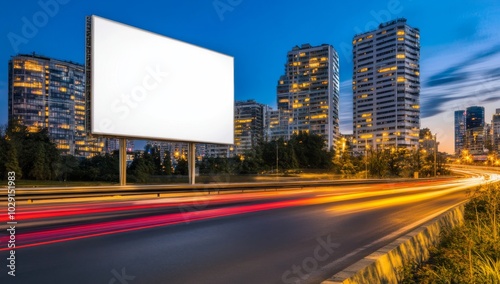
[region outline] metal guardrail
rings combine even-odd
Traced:
[[[391,180],[371,179],[369,180],[332,180],[310,181],[269,182],[245,183],[223,183],[186,185],[182,184],[170,185],[142,185],[110,186],[89,186],[67,187],[49,187],[27,188],[16,188],[16,201],[28,201],[53,199],[74,198],[104,197],[117,196],[148,195],[155,194],[159,196],[160,194],[186,192],[189,193],[204,192],[209,194],[224,191],[266,190],[273,190],[293,188],[300,188],[323,187],[348,185],[369,184],[378,184],[417,181],[414,179],[397,179]],[[7,196],[2,194],[0,197],[0,202],[7,202]],[[431,180],[429,179],[419,179],[418,181]]]

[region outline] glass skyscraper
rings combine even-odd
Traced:
[[[455,153],[456,155],[460,155],[465,146],[466,120],[466,111],[464,110],[459,110],[454,112],[454,122],[455,144]]]
[[[101,153],[104,145],[99,139],[89,137],[86,132],[85,125],[85,69],[83,65],[72,62],[59,60],[34,54],[13,56],[8,64],[9,71],[8,94],[8,115],[9,121],[16,120],[27,127],[29,132],[34,132],[46,127],[50,137],[62,154],[69,154],[82,157],[89,157]]]
[[[496,109],[496,111],[492,118],[492,123],[491,123],[493,131],[492,136],[493,134],[492,141],[492,148],[494,152],[500,153],[500,109]]]
[[[479,155],[484,154],[485,144],[485,112],[484,107],[478,106],[474,106],[466,108],[466,136],[465,134],[466,147],[472,155]]]
[[[254,100],[249,100],[245,101],[236,101],[235,104],[234,122],[235,126],[235,155],[242,154],[251,149],[264,139],[264,130],[266,127],[266,113],[269,109],[266,105],[258,103]]]

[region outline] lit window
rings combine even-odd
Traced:
[[[327,118],[327,114],[320,114],[318,115],[313,115],[312,114],[311,119],[320,119]]]
[[[385,73],[383,72],[393,71],[397,70],[397,66],[391,66],[393,67],[389,67],[383,68],[378,70],[379,73]]]

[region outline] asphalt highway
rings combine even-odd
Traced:
[[[9,276],[7,243],[9,236],[4,228],[0,237],[0,283],[108,283],[112,284],[161,283],[318,283],[379,248],[431,217],[467,199],[467,191],[486,181],[483,176],[472,175],[468,178],[372,185],[354,185],[338,187],[297,189],[261,192],[209,194],[202,192],[155,199],[111,199],[81,202],[70,201],[17,206],[16,221],[15,277]],[[0,225],[8,221],[2,215]],[[497,179],[496,174],[486,179]]]

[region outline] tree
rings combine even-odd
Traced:
[[[251,150],[247,151],[243,155],[239,157],[239,168],[238,172],[241,174],[255,174],[259,172],[260,172],[263,167],[263,161],[262,156],[261,147],[253,147]]]
[[[137,154],[134,159],[129,169],[131,176],[136,179],[136,181],[144,183],[148,181],[151,175],[153,174],[155,169],[153,164],[151,160],[146,157]]]
[[[163,161],[162,165],[163,171],[165,174],[166,175],[172,175],[172,162],[170,152],[167,150],[165,150],[164,154]]]
[[[7,163],[10,168],[19,169],[19,174],[24,174],[25,178],[37,179],[38,180],[43,179],[47,180],[57,178],[58,163],[60,155],[54,143],[50,139],[46,128],[42,129],[37,132],[28,132],[26,127],[22,125],[17,121],[11,121],[8,126],[3,137],[4,143],[3,149],[6,150],[3,168],[5,171]]]
[[[75,157],[71,155],[65,155],[61,157],[59,164],[59,178],[64,181],[68,180],[74,172],[78,169],[79,165],[79,160]]]
[[[304,132],[299,132],[298,134],[294,134],[288,143],[292,148],[295,154],[298,165],[301,168],[326,169],[331,169],[333,165],[333,151],[327,151],[325,148],[325,141],[323,137],[319,135],[311,134]]]
[[[29,172],[29,177],[34,179],[37,180],[43,180],[47,179],[50,175],[48,167],[46,163],[46,153],[43,144],[38,143],[38,144],[33,145],[35,146],[33,153],[32,160],[33,158],[33,163],[30,171]]]
[[[343,178],[348,178],[354,176],[357,172],[358,170],[356,165],[360,162],[356,159],[349,151],[344,151],[335,156],[335,160],[334,158],[332,166],[334,172],[337,174],[341,174]]]
[[[188,173],[188,162],[187,160],[183,158],[179,158],[177,161],[177,164],[175,168],[174,174],[179,175],[187,175]]]
[[[370,149],[368,157],[368,166],[369,174],[376,177],[381,178],[387,175],[388,171],[387,155],[387,151],[376,149],[377,150]]]
[[[15,146],[10,141],[4,140],[6,141],[2,141],[2,146],[0,146],[1,149],[4,149],[0,155],[2,161],[4,161],[3,165],[0,166],[1,177],[6,178],[9,172],[15,172],[16,178],[19,179],[22,177],[22,171],[19,165],[18,158],[17,150]]]
[[[161,175],[165,173],[163,169],[161,153],[160,152],[160,147],[156,145],[151,148],[151,155],[150,155],[152,163],[154,167],[154,171],[153,174],[156,175]]]

